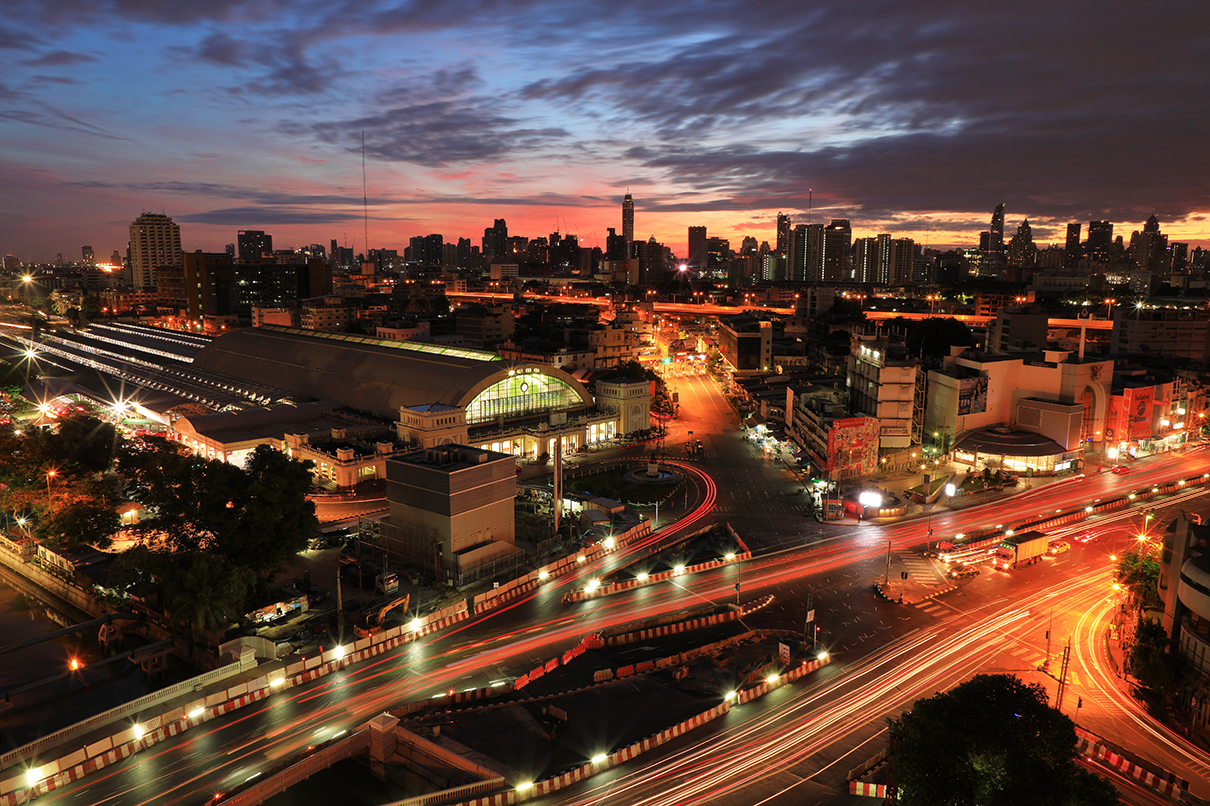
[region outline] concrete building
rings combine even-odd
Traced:
[[[354,308],[342,297],[335,294],[303,300],[301,306],[300,324],[302,329],[327,332],[337,332],[346,330],[354,317]]]
[[[515,329],[515,318],[511,309],[503,305],[462,305],[457,310],[455,316],[455,327],[458,334],[463,336],[468,344],[477,349],[492,349],[511,338]]]
[[[945,359],[941,370],[929,371],[924,433],[936,438],[944,453],[952,446],[955,461],[974,465],[990,453],[978,445],[980,438],[1010,449],[1012,444],[995,437],[979,437],[974,435],[1017,430],[1037,434],[1044,415],[1022,412],[1022,400],[1033,399],[1061,404],[1066,412],[1073,403],[1081,412],[1077,440],[1030,446],[1029,452],[1014,456],[1010,451],[999,455],[1004,468],[1018,472],[1051,473],[1075,469],[1080,465],[1084,445],[1100,445],[1107,418],[1113,373],[1113,360],[1082,360],[1064,351],[993,355],[955,348],[954,354]],[[1034,403],[1025,403],[1024,409],[1036,408]],[[973,438],[974,442],[964,445],[964,440]]]
[[[1115,311],[1111,341],[1111,350],[1121,353],[1141,353],[1202,363],[1210,356],[1210,316],[1204,311],[1153,310]]]
[[[1180,511],[1175,520],[1164,532],[1158,586],[1164,606],[1162,625],[1169,636],[1177,642],[1180,654],[1186,664],[1177,700],[1190,710],[1191,719],[1204,729],[1210,722],[1210,550],[1210,527],[1192,522]]]
[[[283,440],[286,453],[296,459],[313,462],[312,475],[318,485],[335,490],[350,490],[360,483],[379,480],[386,478],[386,462],[389,458],[413,450],[413,446],[400,442],[394,430],[381,428],[360,433],[347,427],[331,428],[327,434],[297,433],[286,433]]]
[[[1046,349],[1047,343],[1049,316],[1037,305],[1015,305],[998,310],[988,330],[988,352],[993,353],[1026,352],[1036,352]]]
[[[396,456],[386,462],[389,515],[381,527],[381,545],[400,562],[431,570],[442,580],[465,582],[475,574],[502,561],[516,562],[522,553],[515,545],[514,502],[517,490],[514,457],[456,443]]]
[[[162,266],[178,267],[183,264],[179,226],[166,215],[150,213],[143,213],[129,227],[129,245],[133,287],[153,290],[156,286],[156,271]]]
[[[880,448],[886,452],[920,445],[924,420],[926,376],[918,361],[910,356],[905,347],[879,342],[856,342],[848,359],[847,380],[853,412],[877,418],[880,425]]]
[[[879,472],[879,443],[880,425],[877,419],[861,415],[853,417],[848,414],[848,393],[829,387],[786,388],[786,431],[801,448],[811,472],[834,482],[868,478]]]
[[[720,352],[727,363],[731,374],[767,371],[772,363],[772,322],[767,319],[760,319],[750,314],[719,317],[718,339]]]

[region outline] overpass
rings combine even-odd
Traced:
[[[742,306],[730,306],[707,303],[681,303],[653,302],[653,311],[663,313],[696,316],[723,316],[752,311],[757,311],[789,316],[794,314],[794,308],[779,307],[768,305],[746,304]],[[986,326],[995,318],[991,315],[884,311],[865,310],[864,314],[868,321],[878,322],[898,318],[918,321],[933,318],[951,318],[973,326]],[[1049,328],[1061,328],[1099,330],[1112,330],[1112,320],[1105,319],[1050,317]],[[595,305],[599,307],[610,307],[614,304],[610,297],[600,297],[524,294],[525,298],[544,302]],[[481,300],[491,302],[511,302],[513,294],[486,292],[447,292],[446,296],[452,299]]]

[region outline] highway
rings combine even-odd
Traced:
[[[801,628],[804,596],[814,592],[825,644],[835,653],[832,667],[738,710],[717,724],[665,749],[683,755],[621,767],[591,786],[633,786],[623,801],[661,803],[670,786],[690,786],[697,801],[754,803],[749,793],[760,790],[770,803],[832,802],[846,768],[877,751],[881,720],[920,695],[951,685],[976,671],[1032,671],[1013,650],[1038,646],[1043,602],[1053,601],[1064,629],[1075,634],[1077,620],[1105,598],[1106,558],[1114,543],[1139,527],[1137,510],[1101,516],[1079,529],[1100,534],[1096,540],[1044,565],[1010,574],[987,573],[928,606],[906,607],[878,600],[869,588],[881,576],[888,540],[896,552],[925,542],[926,523],[919,520],[886,526],[820,526],[796,509],[793,480],[778,460],[759,454],[735,429],[734,416],[708,389],[696,389],[703,397],[679,426],[705,435],[706,457],[699,465],[714,481],[699,481],[699,494],[737,528],[764,555],[748,563],[667,585],[563,607],[561,593],[604,569],[590,566],[575,580],[554,581],[531,596],[429,638],[206,723],[103,772],[39,798],[43,804],[196,804],[398,703],[506,680],[571,647],[590,631],[682,608],[687,600],[730,601],[734,582],[742,579],[745,600],[774,593],[775,605],[759,613],[750,626]],[[986,506],[933,514],[938,537],[1069,507],[1173,477],[1210,471],[1210,456],[1200,451],[1149,460],[1122,477],[1107,473],[1069,480]],[[702,742],[722,742],[713,749],[735,757],[726,775],[705,772],[706,753],[691,750]],[[1198,487],[1176,505],[1205,507],[1206,491]],[[1070,697],[1095,676],[1081,667]],[[769,743],[788,748],[784,758],[763,753]],[[578,802],[600,802],[603,791]],[[1186,776],[1192,766],[1172,770]],[[881,696],[864,696],[872,686]]]

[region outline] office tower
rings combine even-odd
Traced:
[[[459,238],[457,244],[457,265],[460,269],[469,267],[471,259],[472,246],[469,238]]]
[[[689,266],[701,269],[706,267],[707,259],[705,252],[705,244],[707,237],[707,228],[702,226],[688,227],[688,238],[687,261]]]
[[[608,228],[605,253],[608,260],[626,260],[629,255],[628,243],[625,239],[623,235],[617,235],[615,228]]]
[[[425,236],[415,236],[410,239],[410,260],[424,266],[436,266],[441,265],[443,256],[443,236],[439,234],[432,234]]]
[[[645,242],[641,241],[637,242],[636,250],[638,259],[640,263],[641,283],[645,285],[655,285],[668,279],[669,268],[667,258],[667,249],[652,236]]]
[[[485,229],[482,244],[482,253],[485,259],[500,258],[508,254],[509,249],[507,225],[505,219],[495,219],[493,226]]]
[[[757,255],[759,250],[757,239],[751,236],[745,236],[741,242],[740,253],[743,255]]]
[[[92,245],[85,245],[81,247],[83,263],[87,265],[95,265],[95,256]]]
[[[111,254],[110,261],[111,265],[119,267],[123,266],[123,259],[119,251],[115,249]]]
[[[1005,203],[1000,203],[994,210],[991,221],[989,230],[990,236],[990,248],[994,251],[998,252],[1003,250],[1004,242]]]
[[[1076,266],[1082,256],[1082,251],[1080,243],[1081,239],[1081,224],[1077,223],[1068,223],[1066,233],[1066,238],[1064,250],[1064,266],[1068,268],[1072,268]]]
[[[851,226],[848,220],[836,219],[823,229],[820,254],[820,277],[814,278],[827,282],[838,282],[850,279]]]
[[[894,238],[888,233],[883,233],[873,237],[859,239],[854,243],[853,278],[856,282],[892,285],[905,285],[913,282],[915,255],[915,242],[908,238]]]
[[[1168,246],[1168,237],[1160,232],[1158,219],[1153,213],[1145,223],[1142,232],[1136,231],[1132,234],[1130,245],[1130,255],[1138,270],[1164,274],[1171,269],[1171,257]]]
[[[633,242],[634,238],[634,204],[631,194],[627,193],[624,198],[622,205],[622,234],[626,244]]]
[[[823,232],[824,228],[822,224],[800,224],[795,226],[788,239],[787,246],[788,254],[786,260],[785,279],[800,282],[820,279],[822,274],[821,261]]]
[[[777,230],[776,235],[777,255],[785,261],[789,256],[791,233],[791,220],[789,216],[779,212],[777,216]]]
[[[267,259],[271,256],[273,251],[272,242],[272,236],[263,231],[251,230],[242,230],[237,233],[238,250],[237,255],[239,261],[253,261]]]
[[[885,282],[884,276],[885,268],[889,261],[890,235],[885,233],[877,236],[857,239],[854,244],[854,281],[861,283],[881,283]]]
[[[1010,266],[1019,267],[1026,267],[1034,265],[1037,250],[1032,239],[1032,229],[1027,218],[1019,226],[1017,232],[1012,238],[1007,251],[1007,261]]]
[[[129,243],[133,285],[138,288],[155,288],[155,272],[161,266],[182,266],[182,257],[179,227],[165,214],[143,213],[129,227]]]
[[[1085,251],[1089,258],[1105,266],[1109,265],[1112,259],[1113,247],[1113,224],[1105,219],[1098,221],[1090,221],[1088,231],[1088,238]]]

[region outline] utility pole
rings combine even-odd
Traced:
[[[1071,645],[1069,637],[1068,643],[1064,648],[1062,655],[1062,661],[1056,700],[1056,709],[1062,713],[1062,705],[1065,692]]]
[[[888,547],[886,561],[886,570],[884,578],[884,590],[889,584],[889,572],[891,557],[892,541],[888,541]]]
[[[340,645],[343,646],[344,642],[344,617],[343,604],[342,585],[340,569],[338,569],[336,580],[337,608],[339,639]]]
[[[804,640],[811,640],[811,649],[814,650],[816,642],[810,634],[813,621],[814,623],[813,593],[807,593],[806,612],[804,624]]]
[[[1046,659],[1043,668],[1043,672],[1049,674],[1051,654],[1051,636],[1053,629],[1053,606],[1051,606],[1049,624],[1046,634]]]

